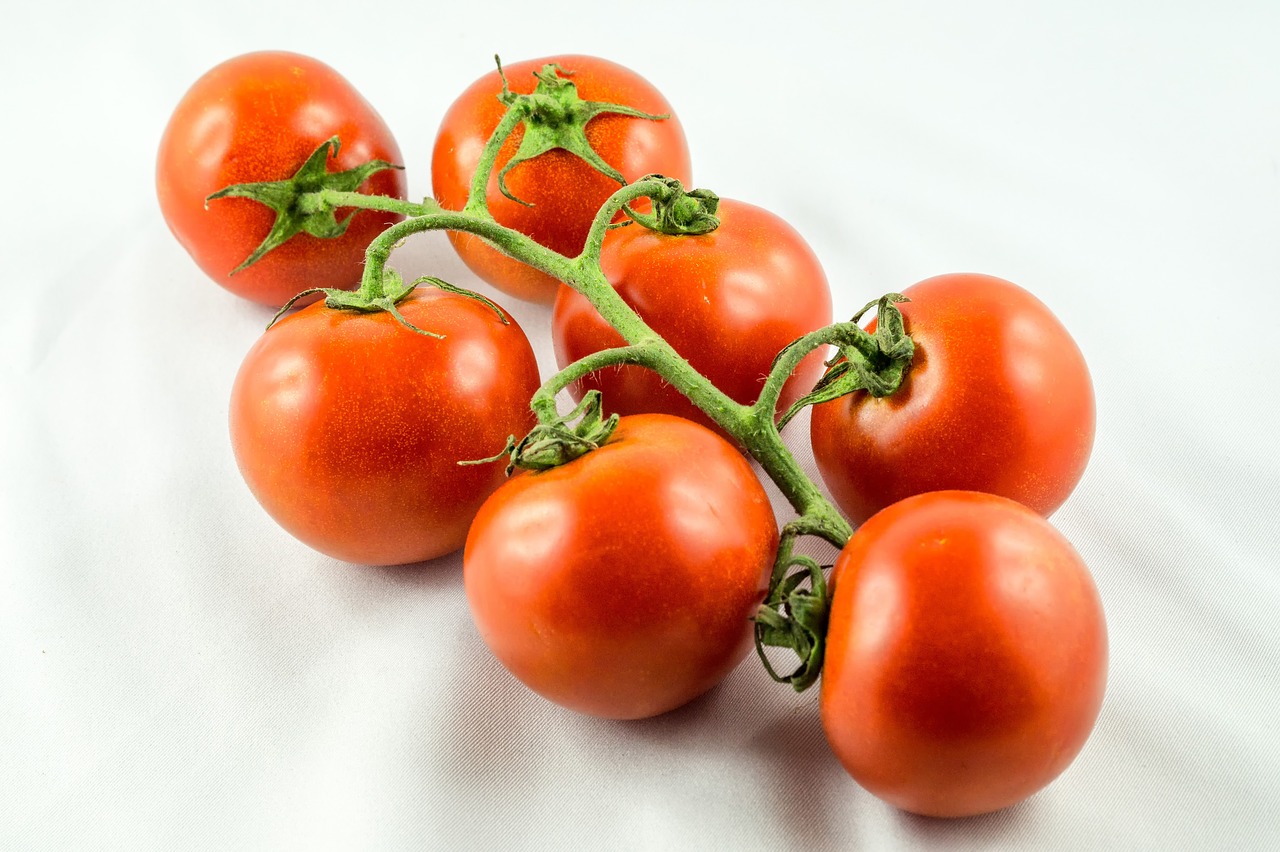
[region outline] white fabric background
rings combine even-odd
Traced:
[[[0,325],[0,847],[8,849],[930,849],[1261,849],[1280,845],[1280,638],[1275,506],[1280,490],[1277,314],[1280,309],[1280,6],[1272,2],[940,2],[575,4],[423,3],[276,5],[235,0],[187,8],[142,0],[103,4],[48,1],[6,6],[0,68],[4,301]],[[355,568],[318,556],[277,529],[240,482],[226,439],[227,392],[240,360],[269,315],[210,284],[166,231],[153,197],[153,156],[168,113],[199,74],[230,55],[261,48],[297,49],[334,65],[381,111],[402,143],[413,196],[428,195],[430,146],[445,106],[499,54],[511,61],[573,50],[607,56],[639,70],[667,94],[689,133],[697,184],[773,209],[805,233],[824,263],[842,316],[879,294],[946,270],[1002,275],[1035,291],[1071,328],[1092,366],[1100,410],[1095,456],[1079,489],[1053,519],[1093,568],[1110,620],[1112,659],[1108,696],[1095,733],[1076,763],[1048,790],[1005,813],[948,823],[902,815],[859,790],[827,751],[816,715],[817,690],[799,696],[771,683],[752,658],[704,700],[653,721],[615,724],[562,712],[515,684],[480,645],[465,608],[459,557],[402,569]],[[401,268],[480,288],[438,236],[421,236],[396,256]],[[519,317],[549,372],[548,310],[498,298]]]

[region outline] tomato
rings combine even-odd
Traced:
[[[722,198],[717,214],[722,222],[716,230],[702,235],[669,235],[634,225],[609,232],[602,247],[601,265],[606,277],[627,303],[690,364],[736,401],[751,404],[758,396],[775,355],[794,339],[832,322],[831,295],[823,269],[811,249],[794,229],[769,211],[741,202]],[[624,414],[647,412],[670,413],[710,425],[708,417],[655,373],[640,367],[624,367],[593,374],[571,388],[579,400],[588,389],[601,389],[606,409]],[[622,337],[599,315],[583,295],[562,286],[554,308],[552,334],[558,361],[562,368],[594,351],[624,345]],[[806,358],[784,386],[781,402],[783,410],[814,385],[822,370],[822,353],[816,352]]]
[[[1102,606],[1088,570],[1070,544],[1039,515],[1006,498],[973,492],[935,492],[909,498],[878,513],[857,531],[839,555],[833,574],[834,587],[820,697],[821,717],[829,743],[847,771],[868,791],[902,809],[930,816],[965,816],[996,810],[1023,800],[1056,778],[1080,751],[1098,716],[1106,682],[1107,638]]]
[[[514,196],[534,206],[524,206],[502,195],[496,177],[518,148],[524,130],[518,127],[500,151],[487,192],[488,207],[498,222],[528,235],[541,244],[570,257],[580,252],[596,212],[621,184],[597,170],[580,157],[557,148],[519,164],[506,175],[506,184]],[[476,81],[451,105],[442,122],[433,150],[432,183],[437,201],[446,209],[460,210],[467,200],[470,183],[486,143],[507,109],[498,99],[503,83],[497,69]],[[589,120],[584,131],[592,148],[630,182],[655,172],[690,183],[690,159],[682,126],[676,117],[654,120],[606,113]],[[575,84],[581,99],[628,106],[653,115],[672,115],[671,106],[658,90],[635,72],[604,59],[578,55],[560,55],[503,66],[511,92],[532,93],[536,83],[533,74],[548,64],[558,64]],[[450,240],[468,267],[484,280],[521,299],[550,303],[560,282],[506,256],[469,234],[450,232]]]
[[[302,233],[234,275],[229,275],[268,236],[276,216],[268,207],[246,198],[222,198],[206,204],[205,197],[232,184],[277,181],[292,177],[322,143],[336,135],[342,146],[330,170],[347,170],[373,160],[402,163],[399,147],[381,117],[345,79],[327,65],[305,56],[282,52],[258,52],[235,57],[206,72],[182,97],[163,134],[157,159],[156,184],[161,210],[171,231],[204,272],[229,291],[256,302],[276,307],[308,287],[349,289],[360,281],[365,248],[374,237],[401,217],[376,211],[357,211],[343,236],[324,240]],[[374,174],[363,184],[362,192],[405,198],[406,182],[402,171],[388,170]],[[350,211],[338,211],[339,221]]]
[[[237,462],[253,494],[279,524],[302,542],[336,559],[365,564],[398,564],[431,559],[460,548],[479,505],[505,480],[502,464],[460,466],[457,462],[488,456],[500,449],[512,434],[523,435],[534,425],[528,401],[540,383],[535,358],[524,333],[514,321],[504,324],[492,308],[465,296],[420,288],[398,305],[401,314],[416,327],[444,335],[440,340],[412,332],[387,313],[366,314],[328,309],[320,302],[286,317],[265,333],[248,353],[234,382],[230,410],[231,439]]]
[[[613,718],[642,718],[674,709],[711,688],[732,670],[752,646],[752,617],[765,592],[778,540],[771,504],[748,463],[732,445],[702,426],[665,415],[624,416],[612,437],[599,448],[558,468],[514,476],[483,505],[472,527],[464,553],[464,584],[477,629],[493,653],[519,680],[553,702],[583,713]]]
[[[821,475],[841,509],[856,523],[908,495],[947,489],[983,491],[1009,497],[1047,516],[1067,498],[1083,474],[1092,448],[1095,426],[1094,392],[1086,362],[1070,334],[1045,305],[1024,289],[996,277],[973,274],[950,274],[927,279],[903,291],[912,300],[899,305],[917,349],[901,387],[891,395],[876,399],[861,391],[814,407],[811,420],[811,443]]]

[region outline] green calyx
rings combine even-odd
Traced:
[[[627,179],[592,148],[585,134],[586,125],[598,115],[609,113],[650,120],[662,120],[670,116],[649,114],[623,105],[582,100],[571,78],[573,72],[550,63],[534,74],[538,82],[532,94],[517,94],[510,90],[499,59],[495,58],[504,85],[499,100],[511,110],[519,113],[524,132],[518,150],[498,173],[498,186],[504,197],[526,206],[533,205],[515,196],[507,187],[504,177],[517,165],[554,149],[563,149],[582,159],[595,169],[623,185],[627,184]]]
[[[797,692],[804,691],[818,679],[822,668],[830,603],[828,589],[822,567],[813,558],[792,553],[796,533],[785,530],[768,595],[754,618],[755,643],[758,655],[769,675],[777,682],[791,684]],[[779,674],[766,653],[766,646],[790,649],[800,659],[797,667],[787,675]]]
[[[543,471],[564,465],[603,445],[615,431],[619,421],[619,415],[603,416],[600,393],[596,389],[587,393],[577,407],[568,414],[537,425],[518,443],[512,435],[503,451],[489,458],[473,461],[464,461],[459,464],[484,464],[508,458],[507,473],[508,477],[518,468],[536,471]]]
[[[697,189],[686,191],[680,180],[659,175],[648,175],[644,180],[659,180],[667,186],[668,193],[652,195],[653,214],[638,213],[629,207],[623,209],[627,216],[647,229],[670,235],[702,235],[713,231],[719,227],[720,221],[717,215],[720,200],[717,194],[708,189]]]
[[[914,356],[914,342],[906,332],[903,317],[896,304],[910,300],[901,294],[889,293],[865,305],[847,324],[848,337],[838,343],[839,353],[827,363],[828,369],[811,392],[794,403],[778,422],[780,429],[806,406],[827,402],[863,389],[875,398],[889,396],[898,389]],[[877,307],[876,330],[872,335],[856,325],[871,307]]]
[[[335,136],[322,143],[293,176],[282,181],[237,184],[226,187],[206,197],[206,208],[210,201],[231,197],[249,198],[270,208],[277,214],[272,229],[258,247],[229,274],[235,275],[301,232],[319,238],[335,238],[343,235],[356,211],[339,220],[336,214],[337,207],[324,201],[321,192],[325,190],[345,193],[354,192],[373,175],[380,171],[404,168],[378,159],[346,171],[332,173],[328,169],[328,160],[337,156],[340,149],[340,140]]]
[[[424,276],[406,284],[401,275],[393,269],[384,268],[379,276],[366,276],[359,290],[349,291],[331,288],[312,288],[298,293],[283,305],[268,324],[268,330],[300,299],[317,293],[324,294],[326,308],[364,313],[387,312],[407,330],[432,338],[443,339],[444,335],[421,329],[409,322],[398,310],[397,305],[423,284],[478,301],[493,310],[503,324],[509,324],[508,318],[496,304],[479,294],[456,286],[434,277]]]

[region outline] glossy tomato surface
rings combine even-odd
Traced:
[[[495,656],[522,682],[549,700],[579,712],[613,718],[645,718],[676,708],[716,685],[739,663],[752,645],[751,618],[764,595],[778,539],[772,506],[749,464],[731,444],[697,424],[663,415],[625,417],[605,445],[559,468],[514,476],[483,505],[472,527],[463,557],[466,592],[478,631]]]
[[[912,301],[899,305],[917,351],[899,390],[878,400],[861,391],[814,407],[811,420],[811,442],[821,475],[841,509],[856,523],[904,497],[929,491],[953,489],[982,491],[1009,497],[1047,516],[1069,496],[1084,472],[1093,445],[1096,404],[1090,375],[1081,351],[1062,323],[1033,294],[1005,280],[979,274],[949,274],[927,279],[903,291]]]
[[[965,816],[996,810],[1023,800],[1056,778],[1080,751],[1099,713],[1106,682],[1107,640],[1103,610],[1091,576],[1071,545],[1039,515],[1012,500],[973,492],[936,492],[909,498],[878,513],[855,533],[838,557],[821,690],[821,715],[829,744],[852,777],[873,794],[902,809],[929,816]]]
[[[623,66],[592,56],[561,55],[503,65],[512,92],[529,94],[536,86],[533,74],[552,62],[570,74],[581,99],[629,106],[647,113],[672,117],[654,120],[611,114],[598,115],[586,124],[586,137],[595,151],[630,182],[655,172],[691,183],[690,159],[683,129],[664,96],[641,76]],[[516,197],[533,205],[528,207],[506,198],[498,188],[497,175],[517,150],[524,131],[518,127],[500,151],[487,191],[488,206],[497,221],[568,257],[579,254],[595,213],[621,185],[563,149],[552,150],[519,164],[506,175],[507,186]],[[445,209],[459,210],[465,205],[471,180],[485,145],[507,109],[498,99],[503,84],[496,69],[467,88],[446,113],[435,141],[432,163],[432,185],[436,198]],[[466,264],[482,279],[521,299],[547,303],[554,299],[559,282],[506,256],[471,235],[450,232],[450,239]]]
[[[271,230],[276,214],[265,206],[245,198],[221,198],[205,204],[207,196],[232,184],[277,181],[292,177],[321,143],[337,135],[341,150],[329,168],[340,172],[377,159],[396,164],[404,162],[393,136],[373,107],[336,71],[315,59],[283,51],[245,54],[222,63],[200,78],[180,100],[161,138],[155,179],[161,210],[171,231],[205,273],[231,292],[261,304],[277,307],[302,290],[315,287],[349,289],[360,281],[365,248],[371,240],[401,217],[377,211],[358,211],[342,237],[323,240],[301,233],[233,276],[229,274],[254,251]],[[404,198],[407,183],[402,171],[388,170],[372,175],[359,191]],[[339,210],[339,220],[350,211]]]
[[[492,308],[464,296],[420,289],[398,306],[404,317],[416,327],[444,335],[443,339],[428,338],[402,327],[388,313],[364,314],[329,309],[319,302],[281,320],[264,334],[246,356],[234,383],[230,408],[231,441],[240,470],[255,497],[282,527],[315,550],[348,562],[384,565],[428,560],[461,548],[474,512],[505,479],[502,463],[460,467],[459,461],[483,458],[500,451],[510,435],[523,435],[534,425],[528,402],[539,384],[536,361],[525,335],[513,320],[504,325]]]
[[[714,231],[701,235],[668,235],[633,225],[610,232],[604,241],[601,264],[606,277],[627,303],[689,363],[737,402],[750,403],[757,399],[776,353],[795,339],[832,322],[831,292],[819,260],[801,236],[781,218],[756,206],[722,198],[718,214],[722,224]],[[657,412],[679,415],[710,426],[710,419],[653,371],[636,366],[595,373],[570,388],[579,400],[588,389],[601,389],[605,409],[625,414]],[[552,333],[558,362],[563,367],[593,352],[624,345],[624,341],[581,294],[562,286],[554,308]],[[821,374],[823,353],[817,352],[806,358],[785,386],[779,407],[783,410],[811,388]]]

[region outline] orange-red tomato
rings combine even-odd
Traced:
[[[765,592],[779,537],[771,505],[749,464],[732,445],[702,426],[666,415],[625,416],[606,444],[561,467],[513,477],[486,502],[475,519],[464,552],[465,588],[476,626],[492,652],[519,680],[551,701],[580,712],[611,718],[646,718],[678,707],[719,683],[751,648],[753,615]]]
[[[831,747],[853,778],[875,795],[902,809],[931,816],[966,816],[1000,809],[1025,799],[1059,775],[1080,751],[1099,713],[1106,681],[1107,639],[1102,606],[1088,570],[1069,543],[1039,515],[1012,500],[974,492],[935,492],[906,499],[876,514],[854,534],[837,559],[821,691],[821,717]]]
[[[601,257],[602,271],[626,302],[689,363],[734,400],[748,405],[758,397],[775,355],[795,339],[832,322],[831,294],[820,262],[801,236],[778,216],[752,205],[722,198],[718,213],[721,223],[715,231],[700,235],[667,235],[635,225],[611,231],[605,239]],[[590,389],[601,389],[605,409],[623,414],[654,412],[674,414],[711,426],[710,419],[653,371],[631,366],[597,372],[570,387],[578,400]],[[561,368],[593,352],[626,343],[583,296],[567,287],[561,287],[554,309],[552,335]],[[817,352],[806,358],[785,385],[779,406],[784,410],[815,384],[822,370],[822,354]]]
[[[346,170],[376,159],[400,165],[401,154],[388,127],[370,104],[336,71],[313,58],[286,52],[258,52],[235,57],[213,68],[194,84],[178,104],[162,136],[156,167],[156,186],[162,213],[174,235],[205,273],[229,291],[256,302],[277,307],[302,290],[312,288],[351,288],[360,281],[365,248],[382,230],[402,217],[377,211],[357,211],[343,236],[325,240],[301,233],[233,276],[229,274],[268,236],[276,216],[267,206],[245,198],[222,198],[205,205],[207,196],[232,184],[279,181],[293,176],[320,144],[337,135],[342,148],[329,169]],[[407,189],[403,171],[387,170],[375,174],[360,188],[363,193],[404,198]],[[339,221],[350,211],[338,210]]]
[[[839,506],[856,523],[908,495],[950,489],[983,491],[1009,497],[1047,516],[1069,496],[1084,472],[1092,447],[1095,428],[1095,401],[1090,374],[1080,350],[1061,322],[1034,295],[1007,281],[986,275],[954,274],[929,278],[902,291],[912,300],[899,305],[917,349],[899,390],[878,400],[860,391],[813,408],[810,435],[819,471]]]
[[[665,97],[646,80],[629,69],[600,58],[578,55],[561,55],[503,65],[512,92],[526,94],[535,90],[534,72],[553,62],[569,73],[581,99],[631,107],[652,115],[672,115],[662,121],[604,113],[587,122],[585,133],[594,150],[630,182],[655,172],[691,184],[690,158],[683,130]],[[517,150],[524,131],[518,127],[500,151],[487,191],[488,206],[497,221],[566,256],[580,253],[595,213],[621,185],[573,154],[556,148],[517,165],[504,179],[514,196],[533,205],[528,207],[506,198],[499,190],[497,175]],[[445,114],[432,153],[432,184],[437,201],[446,209],[462,209],[485,144],[507,109],[498,99],[503,84],[496,69],[467,88]],[[506,256],[472,235],[450,232],[450,240],[466,264],[482,279],[521,299],[549,303],[554,299],[560,282]]]
[[[540,383],[535,358],[524,333],[513,320],[504,325],[492,308],[468,297],[421,288],[398,305],[403,316],[416,327],[444,335],[443,339],[429,338],[401,326],[387,313],[364,314],[329,309],[319,302],[283,319],[266,332],[246,355],[233,387],[230,409],[231,442],[243,476],[256,498],[283,528],[313,548],[343,561],[368,564],[399,564],[431,559],[462,547],[473,514],[505,478],[502,463],[461,467],[457,462],[486,457],[501,449],[510,435],[524,435],[534,424],[528,402]]]

